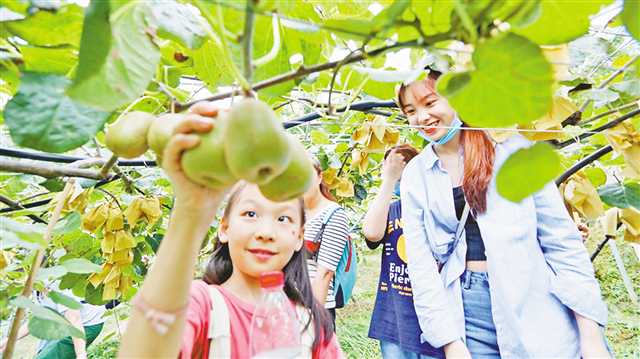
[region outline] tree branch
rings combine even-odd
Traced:
[[[597,160],[613,150],[612,145],[608,145],[601,148],[576,163],[566,171],[557,178],[555,182],[558,187],[561,184],[574,174],[579,171],[583,168]]]
[[[254,84],[251,88],[255,91],[272,86],[314,73],[334,68],[340,64],[345,65],[364,60],[369,57],[374,57],[396,48],[415,47],[426,47],[428,44],[447,39],[450,33],[442,33],[428,38],[426,40],[419,39],[391,44],[368,52],[363,52],[356,54],[351,54],[340,60],[320,64],[309,67],[301,66],[297,69]],[[215,101],[230,97],[235,93],[232,91],[227,91],[207,98],[189,102],[185,104],[176,104],[176,111],[182,111],[198,102],[205,101]]]
[[[558,145],[559,148],[563,148],[576,142],[585,139],[605,130],[609,129],[616,126],[626,120],[634,117],[640,113],[640,109],[630,112],[595,129],[587,133],[580,135],[577,139],[575,138],[570,139],[559,144]]]
[[[0,159],[0,171],[24,173],[41,176],[46,178],[65,177],[79,177],[99,180],[105,178],[97,171],[72,167],[64,166],[64,167],[43,163],[19,161],[7,159]]]
[[[640,58],[640,55],[637,55],[631,59],[624,65],[613,73],[599,85],[596,89],[602,89],[605,87],[619,75],[628,69],[634,62]],[[585,101],[579,109],[578,112],[583,113],[586,108],[592,101],[591,99]]]
[[[4,203],[5,204],[10,208],[15,210],[19,210],[26,209],[18,202],[12,201],[12,200],[4,196],[0,195],[0,202]],[[28,217],[32,219],[35,222],[47,224],[45,220],[40,217],[33,214],[29,214]]]
[[[38,152],[36,152],[0,147],[0,156],[4,156],[16,158],[36,160],[59,163],[72,163],[78,161],[88,159],[85,157],[81,157]],[[121,166],[150,167],[156,166],[156,162],[152,160],[119,160],[117,164]]]
[[[609,115],[617,112],[635,107],[640,107],[640,99],[636,99],[636,101],[613,109],[599,114],[591,118],[585,120],[579,123],[579,125],[584,125],[592,122]]]
[[[244,29],[242,38],[243,52],[243,66],[244,76],[247,82],[251,83],[253,70],[252,66],[253,46],[253,36],[255,16],[254,9],[254,5],[257,0],[250,0],[246,2],[245,18]],[[251,89],[244,89],[245,91]]]

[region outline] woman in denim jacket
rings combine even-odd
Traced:
[[[447,357],[493,358],[502,357],[588,358],[609,357],[603,333],[607,318],[607,310],[587,252],[575,224],[571,219],[554,184],[550,183],[541,190],[517,203],[505,199],[496,192],[495,175],[506,159],[514,152],[532,144],[519,135],[499,144],[494,144],[483,130],[458,130],[464,126],[447,100],[436,93],[435,82],[439,73],[431,71],[428,78],[401,87],[398,94],[399,105],[411,124],[418,127],[420,135],[432,141],[421,153],[407,164],[401,180],[401,197],[410,279],[413,285],[414,303],[422,333],[421,338],[435,347],[443,347]],[[457,241],[456,231],[466,205],[471,210]]]

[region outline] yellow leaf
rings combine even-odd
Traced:
[[[124,230],[120,230],[115,233],[115,243],[114,250],[115,252],[120,251],[124,249],[134,248],[136,246],[136,242],[134,238],[128,231]]]
[[[121,266],[119,265],[114,265],[104,280],[104,283],[111,283],[115,282],[117,287],[121,273]]]
[[[624,239],[629,242],[640,243],[640,211],[632,207],[631,207],[620,210],[620,218],[621,222],[625,225],[625,235]]]
[[[369,137],[371,133],[371,125],[367,122],[365,122],[362,126],[358,127],[353,133],[352,136],[352,140],[356,142],[363,143],[367,142],[366,141]]]
[[[595,219],[601,216],[604,212],[604,207],[596,189],[588,179],[588,178],[581,173],[576,173],[568,180],[563,190],[564,198],[571,207],[577,211],[584,217],[590,219]]]
[[[352,154],[352,158],[351,167],[353,169],[358,168],[360,174],[364,174],[367,168],[369,163],[368,158],[368,153],[358,150],[354,150]]]
[[[383,142],[386,129],[386,118],[382,116],[379,116],[373,121],[372,126],[372,130],[375,136],[381,142]]]
[[[131,264],[133,261],[133,256],[134,258],[133,251],[130,249],[125,249],[123,250],[117,251],[110,255],[108,258],[109,261],[116,264],[121,265]]]
[[[326,170],[322,172],[323,179],[329,188],[333,188],[338,184],[338,180],[336,176],[337,172],[336,168],[331,167],[326,169]]]
[[[126,219],[129,226],[134,227],[142,215],[141,205],[143,199],[140,197],[136,197],[130,204],[123,213]]]
[[[124,218],[122,212],[117,205],[113,204],[109,206],[109,214],[106,223],[105,227],[106,231],[116,231],[124,228]]]
[[[515,131],[503,130],[488,130],[489,135],[495,142],[500,143],[504,142],[505,141],[510,137],[516,133]],[[515,129],[515,126],[510,127]]]
[[[103,289],[103,293],[102,298],[104,301],[116,299],[118,297],[117,292],[117,286],[119,285],[112,283],[105,283],[105,285]]]
[[[383,141],[385,145],[391,146],[396,145],[398,142],[400,137],[400,133],[398,130],[391,128],[387,128],[387,130],[384,135]]]
[[[106,222],[109,212],[109,204],[103,203],[102,205],[95,207],[82,217],[82,228],[90,232],[94,232],[102,226]]]
[[[640,133],[636,131],[632,124],[624,122],[617,126],[605,131],[605,136],[616,152],[623,154],[626,163],[633,168],[635,172],[640,173]]]
[[[375,136],[370,136],[369,140],[365,144],[367,152],[379,152],[384,151],[386,145]]]
[[[128,292],[131,287],[131,278],[128,276],[123,275],[120,280],[120,284],[118,288],[119,292],[123,295],[124,295]]]
[[[520,128],[526,129],[545,130],[563,130],[562,122],[579,109],[571,100],[570,100],[562,96],[554,96],[551,110],[542,117],[533,122],[532,124],[520,126]],[[553,132],[549,133],[541,132],[523,132],[524,136],[533,141],[542,141],[562,138],[564,134],[560,132]]]
[[[159,199],[154,197],[147,197],[142,200],[141,207],[142,212],[145,218],[149,224],[154,224],[162,216],[162,212]]]
[[[618,229],[618,209],[614,207],[615,208],[610,208],[604,213],[604,217],[602,217],[602,226],[605,235],[615,237]]]
[[[0,270],[2,270],[8,266],[10,260],[8,255],[7,255],[6,251],[2,250],[0,250]]]
[[[104,280],[111,270],[113,266],[112,264],[108,263],[104,263],[101,272],[91,274],[91,275],[88,280],[94,287],[95,288],[99,286]]]
[[[115,237],[116,239],[114,232],[105,232],[103,238],[101,242],[101,249],[103,253],[113,253],[114,248],[115,244]]]
[[[340,179],[340,181],[337,187],[336,194],[341,197],[350,197],[354,196],[354,185],[346,178],[342,178],[344,179]]]

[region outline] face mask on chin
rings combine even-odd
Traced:
[[[418,134],[423,138],[435,144],[443,145],[450,141],[460,129],[463,123],[459,118],[457,114],[456,114],[454,119],[451,124],[447,132],[444,136],[437,140],[432,139],[432,138],[425,134],[421,131],[418,131]]]

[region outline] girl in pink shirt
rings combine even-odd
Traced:
[[[162,165],[171,180],[176,198],[168,228],[153,265],[134,301],[134,309],[120,348],[119,357],[163,357],[198,358],[219,357],[214,346],[210,349],[209,328],[218,316],[209,293],[211,285],[221,294],[229,316],[230,354],[232,358],[249,358],[249,330],[254,308],[261,297],[259,274],[269,271],[283,271],[285,275],[284,290],[291,302],[308,313],[307,322],[300,323],[306,332],[315,333],[311,351],[313,358],[334,358],[343,356],[334,334],[331,320],[328,313],[314,298],[306,269],[303,248],[304,207],[301,198],[283,202],[273,202],[263,197],[256,185],[239,182],[231,191],[219,228],[215,249],[202,280],[192,281],[193,270],[199,250],[226,190],[214,190],[191,182],[185,175],[180,165],[182,152],[198,145],[199,137],[192,133],[208,133],[216,123],[207,118],[217,116],[217,109],[208,102],[191,107],[191,112],[179,126],[164,151]]]

